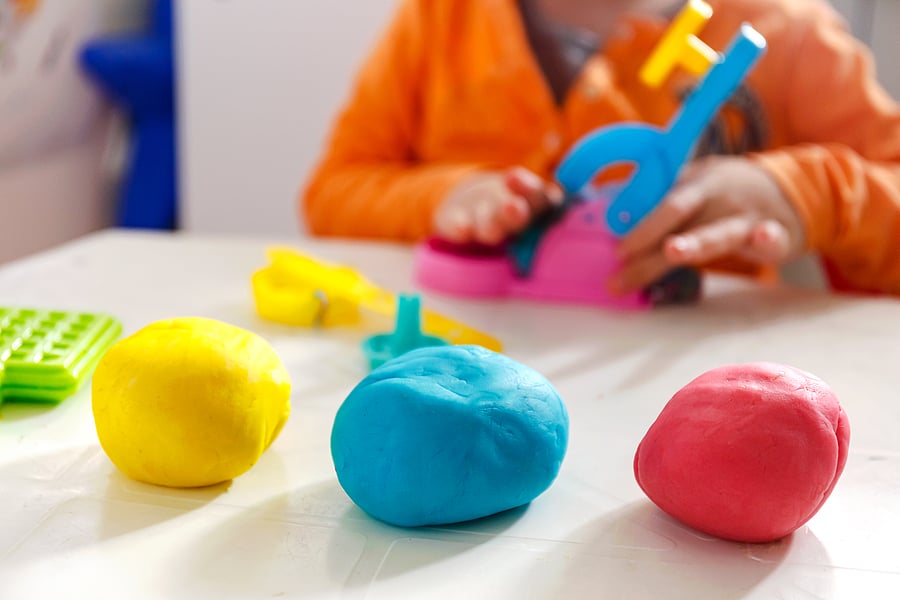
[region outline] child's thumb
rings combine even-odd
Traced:
[[[780,222],[773,220],[765,220],[755,225],[750,233],[748,246],[744,252],[745,257],[759,264],[774,265],[781,264],[790,258],[790,238],[787,230]]]
[[[514,167],[505,172],[505,181],[507,188],[514,194],[525,196],[539,192],[543,186],[543,181],[534,173],[523,167]]]
[[[505,175],[505,183],[508,191],[525,199],[530,205],[532,212],[537,213],[552,205],[559,205],[563,199],[563,192],[558,186],[546,182],[534,173],[522,167],[516,167],[507,171]]]

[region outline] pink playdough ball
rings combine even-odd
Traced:
[[[833,391],[819,378],[792,367],[770,363],[753,363],[720,367],[704,373],[675,394],[646,433],[635,454],[634,473],[639,486],[656,505],[671,516],[696,529],[721,538],[743,542],[769,542],[784,537],[808,521],[829,497],[846,463],[850,434],[849,422]]]

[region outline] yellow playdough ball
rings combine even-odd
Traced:
[[[100,444],[113,463],[130,478],[168,487],[200,487],[230,480],[249,470],[280,433],[290,413],[290,378],[278,355],[264,339],[253,333],[225,323],[203,318],[181,318],[153,323],[114,345],[99,362],[92,380],[93,413]]]

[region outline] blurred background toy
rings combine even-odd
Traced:
[[[175,70],[173,56],[173,16],[171,0],[153,0],[151,7],[152,12],[148,30],[143,35],[102,38],[86,44],[82,54],[82,65],[91,78],[124,110],[130,121],[132,136],[128,170],[120,191],[117,220],[120,226],[139,228],[174,229],[177,224],[178,184],[175,117]]]
[[[368,360],[370,368],[375,369],[390,360],[418,348],[447,345],[447,341],[439,337],[424,334],[421,329],[421,302],[418,295],[410,295],[400,294],[397,300],[396,320],[394,332],[371,336],[363,340],[362,346],[363,352]]]
[[[398,300],[394,293],[376,286],[357,271],[347,266],[330,264],[289,248],[271,248],[268,253],[270,264],[254,273],[251,281],[257,313],[268,320],[289,325],[309,327],[318,326],[328,327],[359,324],[372,316],[397,320]],[[453,344],[474,344],[499,352],[503,346],[496,338],[460,322],[429,310],[423,310],[421,314],[421,331],[431,336],[437,336]]]

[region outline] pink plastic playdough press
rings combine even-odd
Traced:
[[[565,212],[560,220],[547,229],[535,249],[527,276],[521,273],[507,246],[489,247],[455,247],[437,240],[431,240],[417,248],[416,273],[417,281],[425,287],[450,294],[484,298],[518,297],[536,300],[599,304],[626,309],[640,308],[649,304],[644,295],[638,293],[621,296],[608,294],[604,283],[617,267],[614,251],[616,240],[607,230],[605,215],[609,200],[609,193],[593,196],[592,201],[581,201]]]

